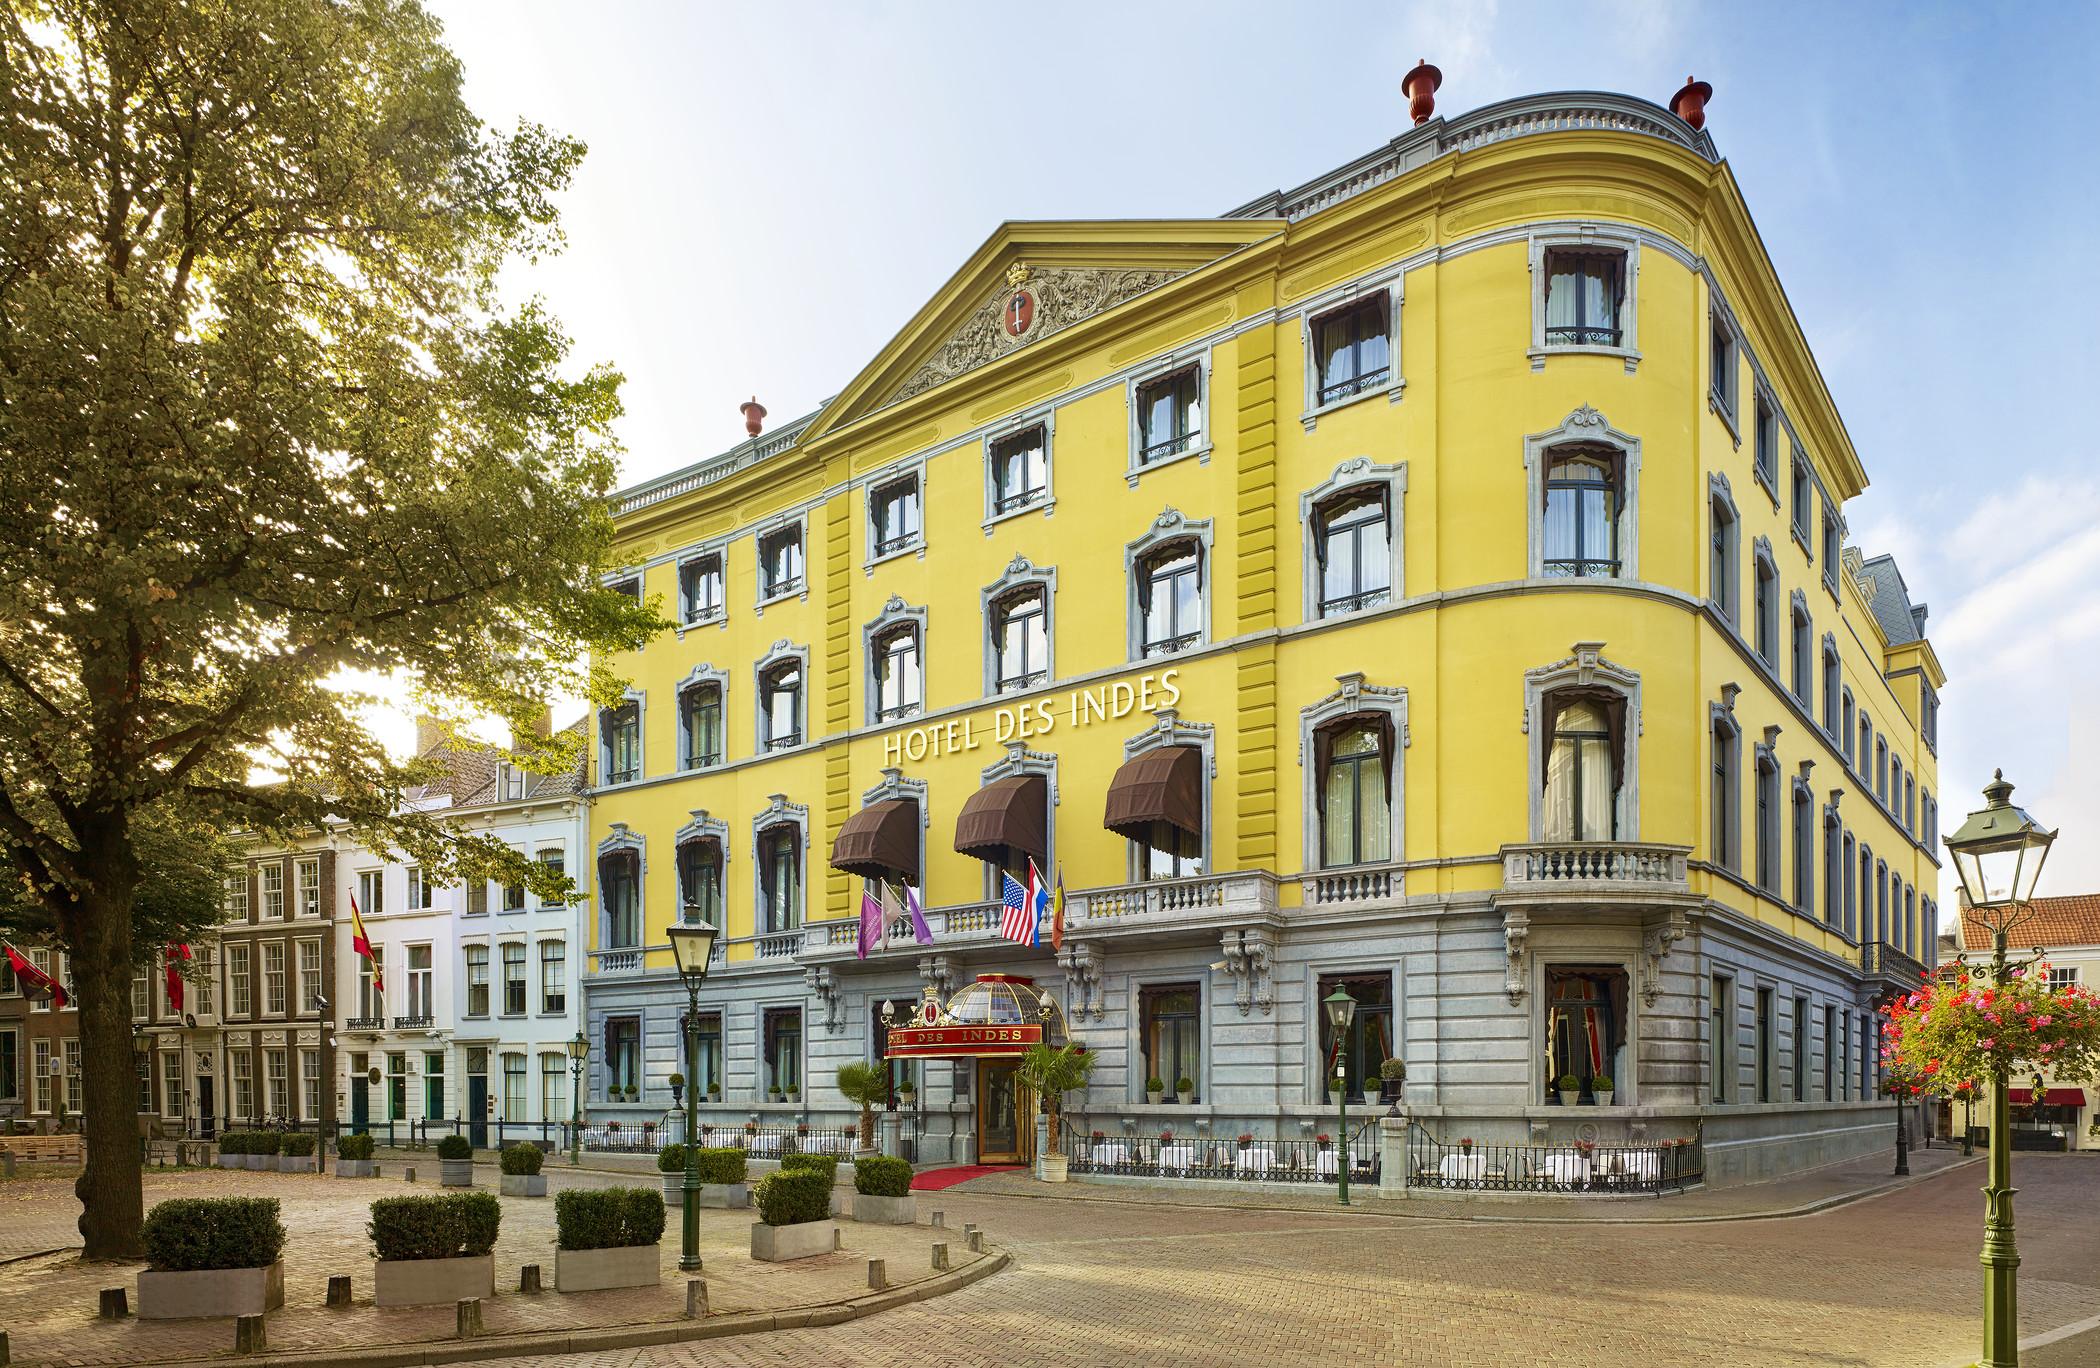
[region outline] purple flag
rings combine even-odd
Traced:
[[[923,910],[921,898],[917,889],[907,884],[904,888],[906,906],[915,940],[920,944],[931,945],[933,941]]]
[[[869,892],[864,891],[860,911],[857,948],[857,957],[864,960],[881,937],[881,911],[879,903]]]

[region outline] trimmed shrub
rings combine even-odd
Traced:
[[[838,1156],[800,1153],[784,1154],[780,1162],[782,1170],[804,1170],[821,1172],[827,1185],[834,1182],[839,1161]]]
[[[703,1148],[698,1151],[697,1167],[699,1182],[714,1184],[735,1184],[747,1181],[746,1152],[740,1148]]]
[[[763,1223],[774,1227],[825,1220],[830,1217],[831,1184],[829,1176],[821,1170],[806,1168],[785,1168],[765,1176],[752,1191]]]
[[[472,1145],[466,1136],[455,1133],[441,1137],[435,1149],[440,1159],[451,1160],[471,1159],[472,1155]]]
[[[267,1267],[279,1259],[286,1237],[276,1198],[221,1197],[168,1199],[155,1205],[144,1221],[142,1239],[145,1253],[155,1271],[174,1272]]]
[[[247,1154],[275,1155],[281,1152],[284,1139],[283,1133],[271,1129],[249,1132]]]
[[[543,1165],[544,1155],[537,1145],[529,1143],[520,1143],[504,1148],[500,1154],[500,1169],[503,1174],[515,1176],[530,1176],[539,1174]]]
[[[368,1233],[381,1260],[411,1260],[478,1256],[490,1253],[498,1235],[502,1206],[494,1194],[479,1192],[428,1196],[386,1197],[372,1202]]]
[[[229,1130],[221,1132],[218,1138],[218,1149],[221,1154],[230,1155],[246,1154],[249,1132],[243,1131]]]
[[[660,1241],[667,1217],[661,1191],[640,1187],[617,1187],[600,1189],[570,1189],[556,1194],[557,1245],[561,1250],[578,1251],[652,1245]]]
[[[854,1184],[856,1193],[882,1197],[902,1197],[908,1195],[913,1174],[912,1167],[905,1159],[883,1156],[873,1156],[854,1160]]]
[[[374,1149],[374,1140],[372,1135],[368,1133],[342,1135],[336,1142],[336,1154],[339,1159],[357,1161],[368,1160],[372,1157]]]
[[[282,1138],[282,1152],[285,1156],[297,1158],[311,1156],[316,1149],[316,1136],[304,1133],[285,1133]]]
[[[667,1173],[683,1172],[685,1164],[685,1145],[678,1143],[671,1143],[660,1150],[657,1156],[657,1166],[660,1172]]]

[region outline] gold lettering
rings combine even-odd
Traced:
[[[942,728],[945,747],[945,753],[952,755],[958,748],[959,723],[951,718]]]
[[[900,762],[902,751],[901,735],[894,733],[884,738],[884,767],[896,767]]]
[[[1119,680],[1113,683],[1110,689],[1110,695],[1112,702],[1111,718],[1120,719],[1132,712],[1135,701],[1135,690],[1128,682]]]
[[[965,718],[963,724],[963,749],[968,750],[975,749],[978,744],[974,734],[974,718]]]
[[[1036,704],[1039,721],[1039,734],[1047,734],[1054,729],[1056,718],[1054,705],[1046,698]]]
[[[1139,710],[1149,713],[1153,711],[1154,706],[1152,698],[1155,681],[1154,676],[1148,674],[1140,678],[1139,684],[1138,705]]]
[[[995,744],[1004,744],[1013,738],[1016,723],[1013,708],[1001,707],[995,711],[994,717],[995,725]]]
[[[1160,677],[1160,683],[1163,691],[1162,706],[1172,708],[1177,706],[1181,696],[1181,690],[1175,681],[1179,671],[1177,667],[1165,670]]]
[[[906,757],[914,763],[923,760],[927,754],[928,744],[928,736],[926,728],[915,728],[904,734],[903,750]]]
[[[1084,714],[1075,720],[1080,724],[1106,717],[1105,692],[1101,689],[1097,688],[1083,691],[1081,695],[1084,707]]]

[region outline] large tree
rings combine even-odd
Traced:
[[[495,286],[502,265],[560,245],[553,197],[568,181],[583,149],[534,125],[490,131],[462,101],[460,66],[414,0],[0,0],[0,840],[20,898],[40,905],[71,962],[81,1017],[88,1144],[80,1224],[88,1258],[134,1255],[141,1215],[127,993],[154,836],[190,825],[269,836],[310,829],[333,815],[374,846],[403,850],[446,874],[541,877],[500,846],[453,837],[402,802],[421,773],[391,759],[364,720],[398,689],[449,716],[498,715],[548,768],[573,760],[575,736],[535,742],[529,723],[548,697],[606,692],[582,662],[640,642],[654,614],[598,585],[610,549],[618,375],[570,366],[561,329],[534,304],[506,308]]]

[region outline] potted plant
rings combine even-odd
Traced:
[[[547,1178],[541,1173],[544,1157],[542,1150],[532,1142],[509,1145],[500,1151],[499,1191],[503,1196],[540,1197],[547,1194]]]
[[[283,1133],[273,1130],[250,1131],[244,1152],[246,1168],[250,1170],[275,1170],[277,1166],[277,1157],[282,1150]]]
[[[661,1176],[663,1202],[669,1205],[682,1203],[682,1195],[686,1146],[681,1143],[672,1143],[663,1147],[657,1154],[657,1167]]]
[[[149,1268],[137,1274],[138,1316],[145,1319],[258,1315],[282,1306],[284,1298],[281,1252],[286,1237],[275,1198],[224,1197],[172,1199],[158,1203],[147,1216],[140,1233]]]
[[[916,1223],[915,1199],[911,1192],[912,1169],[910,1163],[900,1158],[871,1155],[854,1160],[854,1196],[852,1208],[853,1220],[866,1223],[911,1225]]]
[[[1599,1074],[1592,1077],[1591,1086],[1597,1106],[1609,1106],[1613,1104],[1614,1090],[1614,1080],[1608,1075]]]
[[[480,1192],[382,1198],[372,1203],[368,1233],[375,1249],[374,1298],[376,1306],[451,1304],[465,1298],[491,1298],[494,1294],[493,1252],[501,1221],[501,1204],[494,1194]]]
[[[840,1160],[834,1155],[801,1152],[797,1149],[784,1150],[779,1162],[780,1170],[813,1171],[823,1174],[827,1182],[836,1189],[840,1183]],[[835,1190],[829,1202],[829,1211],[832,1216],[838,1216],[842,1206]]]
[[[567,1189],[554,1199],[557,1225],[556,1290],[563,1293],[658,1284],[661,1280],[661,1240],[667,1208],[659,1193],[640,1187],[615,1187],[600,1189]]]
[[[702,1147],[697,1153],[696,1164],[699,1187],[699,1205],[708,1208],[742,1209],[749,1205],[746,1152],[742,1148]],[[669,1176],[666,1174],[666,1196],[669,1201]],[[683,1172],[679,1175],[681,1203]]]
[[[1406,1066],[1400,1058],[1387,1058],[1379,1065],[1380,1089],[1380,1101],[1389,1104],[1397,1103],[1402,1100],[1406,1075]]]
[[[761,1217],[751,1228],[750,1255],[755,1260],[778,1262],[832,1253],[837,1240],[837,1226],[831,1215],[831,1176],[820,1169],[783,1167],[780,1171],[765,1176],[752,1192]]]
[[[377,1166],[373,1159],[374,1139],[369,1133],[354,1133],[340,1136],[336,1142],[336,1156],[335,1175],[339,1178],[364,1178],[377,1176]]]
[[[1156,1105],[1161,1103],[1165,1094],[1165,1085],[1163,1080],[1157,1076],[1147,1077],[1145,1085],[1147,1103]]]
[[[1252,1134],[1243,1132],[1236,1137],[1236,1142],[1239,1149],[1246,1150],[1250,1148],[1254,1138]]]
[[[1170,1129],[1163,1129],[1159,1134],[1159,1142],[1164,1147],[1172,1144],[1174,1139],[1174,1132]]]
[[[900,1104],[906,1107],[914,1106],[916,1095],[916,1088],[911,1079],[906,1078],[898,1085],[897,1094]]]
[[[783,1090],[777,1083],[768,1087],[767,1098],[769,1104],[779,1104],[783,1098]]]
[[[673,1071],[667,1079],[672,1096],[674,1106],[682,1105],[682,1096],[686,1080],[682,1072]]]
[[[722,1090],[719,1082],[710,1082],[708,1086],[708,1098],[711,1102],[720,1100]]]
[[[1178,1078],[1175,1085],[1178,1102],[1184,1105],[1189,1105],[1195,1103],[1195,1085],[1192,1079],[1184,1075]]]
[[[294,1132],[283,1134],[281,1141],[281,1151],[277,1160],[277,1170],[284,1172],[314,1172],[316,1168],[315,1154],[317,1139],[315,1135]]]
[[[611,1120],[606,1123],[606,1129],[610,1135],[617,1136],[621,1129],[621,1123],[617,1120]]]
[[[1323,1152],[1327,1151],[1331,1146],[1331,1137],[1325,1133],[1316,1134],[1316,1144],[1319,1150]]]
[[[1565,1107],[1575,1107],[1579,1101],[1580,1080],[1574,1074],[1564,1074],[1557,1080],[1557,1090],[1561,1105]]]
[[[837,1088],[845,1099],[859,1108],[857,1157],[876,1153],[874,1134],[875,1125],[874,1107],[888,1099],[888,1084],[887,1069],[862,1061],[852,1061],[839,1067],[837,1071]]]
[[[245,1168],[245,1149],[248,1133],[244,1131],[229,1130],[221,1133],[218,1139],[217,1166],[224,1169]]]
[[[1059,1144],[1059,1127],[1064,1096],[1072,1091],[1085,1089],[1097,1057],[1075,1042],[1059,1048],[1039,1043],[1025,1051],[1017,1071],[1020,1080],[1036,1093],[1046,1122],[1045,1141],[1038,1158],[1037,1176],[1041,1181],[1057,1183],[1068,1181],[1068,1161]]]
[[[436,1147],[441,1169],[441,1185],[448,1187],[471,1187],[473,1183],[472,1146],[467,1136],[455,1133],[441,1137]]]
[[[784,1085],[785,1100],[790,1104],[797,1104],[799,1100],[799,1082],[795,1079],[789,1078]]]

